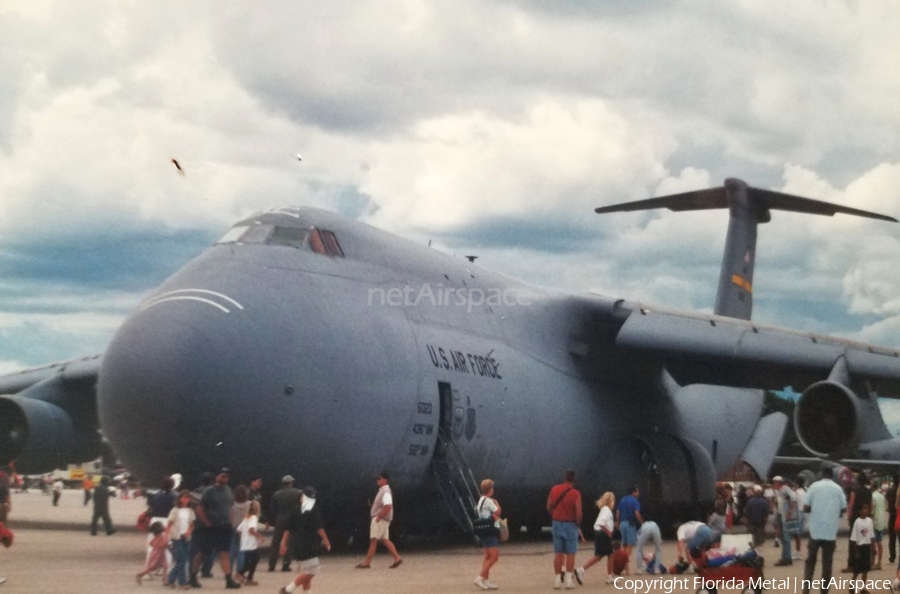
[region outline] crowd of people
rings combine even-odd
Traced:
[[[552,519],[554,589],[572,589],[584,583],[585,572],[606,558],[606,583],[612,583],[617,576],[630,574],[631,552],[636,548],[636,573],[680,573],[698,567],[709,551],[719,545],[723,535],[736,530],[750,533],[754,549],[763,546],[769,529],[775,533],[773,545],[781,550],[776,566],[789,566],[802,557],[804,538],[807,542],[803,584],[811,583],[821,550],[822,583],[828,583],[832,576],[832,565],[838,531],[845,513],[849,530],[847,565],[840,571],[866,582],[869,571],[881,570],[886,540],[889,564],[897,559],[898,476],[890,482],[872,481],[863,471],[853,478],[852,486],[845,489],[835,482],[832,469],[825,468],[820,479],[807,488],[803,480],[792,481],[776,475],[769,484],[742,485],[735,490],[730,484],[720,484],[713,509],[703,521],[687,521],[677,528],[677,563],[667,567],[661,559],[661,534],[659,526],[641,506],[639,489],[632,486],[617,504],[614,492],[606,492],[595,502],[598,510],[594,526],[594,552],[584,565],[576,567],[577,545],[585,540],[580,528],[584,514],[580,494],[575,485],[575,472],[566,470],[563,482],[552,488],[545,506]],[[496,540],[482,538],[485,549],[483,569],[474,582],[483,590],[497,587],[489,578],[489,570],[497,561]],[[479,518],[497,510],[498,519],[500,506],[493,500],[490,511],[485,513],[483,502],[478,503]],[[493,482],[485,481],[481,492],[487,497],[493,497]],[[893,584],[900,590],[900,571],[899,567]]]
[[[262,479],[254,476],[249,485],[230,486],[230,472],[224,468],[216,475],[207,472],[201,479],[201,486],[193,491],[175,489],[179,486],[171,476],[164,479],[161,490],[149,497],[147,515],[149,519],[148,549],[145,567],[135,576],[139,585],[148,576],[160,572],[167,587],[185,589],[202,587],[197,576],[211,577],[212,566],[218,561],[224,576],[226,590],[258,585],[255,574],[260,558],[260,549],[265,540],[262,516]],[[269,554],[269,570],[274,571],[278,558],[283,557],[282,571],[291,571],[291,560],[299,562],[299,573],[280,590],[291,593],[297,588],[309,590],[313,578],[318,573],[320,552],[330,550],[331,544],[324,529],[324,519],[316,501],[317,491],[312,487],[295,489],[293,476],[284,476],[282,482],[282,488],[274,494],[270,503],[268,519],[274,523],[275,531]]]
[[[225,578],[225,589],[258,585],[255,575],[265,537],[263,533],[273,529],[268,558],[268,571],[275,571],[280,558],[282,572],[292,572],[292,562],[298,563],[296,574],[280,591],[287,594],[299,588],[307,592],[319,570],[319,554],[332,549],[321,510],[316,503],[317,490],[313,487],[295,488],[292,475],[283,476],[281,487],[271,496],[265,520],[262,513],[262,479],[254,476],[249,486],[239,485],[233,489],[229,486],[230,476],[228,469],[222,469],[217,475],[205,474],[201,479],[201,486],[194,491],[178,490],[178,483],[171,476],[164,479],[160,490],[148,497],[148,540],[145,567],[134,577],[139,584],[149,576],[160,573],[167,587],[185,589],[202,587],[197,577],[211,577],[212,568],[217,559]],[[366,558],[355,567],[362,569],[370,568],[380,542],[393,558],[391,568],[398,568],[403,560],[388,536],[393,514],[393,500],[388,473],[381,473],[376,481],[378,488],[371,508],[370,545]],[[92,496],[96,506],[98,501],[98,485]],[[96,526],[92,524],[92,533],[96,533]]]
[[[845,514],[850,531],[847,564],[841,571],[866,580],[869,571],[881,570],[886,547],[889,564],[897,561],[898,476],[889,484],[860,472],[846,490],[835,481],[830,468],[823,469],[822,478],[806,488],[804,481],[775,476],[769,484],[732,486],[724,483],[718,487],[715,505],[704,521],[688,521],[677,528],[677,562],[667,567],[661,558],[662,537],[660,527],[641,504],[640,488],[632,487],[618,500],[613,492],[605,492],[596,502],[593,555],[581,567],[575,563],[579,544],[586,541],[581,529],[585,513],[573,470],[565,470],[563,481],[550,489],[545,508],[552,521],[554,589],[572,589],[584,583],[586,572],[605,559],[606,583],[631,573],[631,554],[636,548],[635,573],[681,573],[694,566],[732,530],[749,533],[754,547],[764,546],[768,530],[775,533],[772,545],[781,549],[776,566],[791,566],[803,553],[803,538],[807,538],[804,583],[809,583],[821,556],[822,580],[830,581],[838,530]],[[205,473],[197,490],[180,489],[181,476],[165,477],[160,489],[146,499],[147,554],[144,567],[134,578],[140,583],[149,576],[160,575],[167,587],[185,589],[201,587],[197,576],[209,577],[217,559],[228,589],[257,585],[255,575],[265,541],[264,533],[274,531],[268,550],[268,570],[291,572],[293,561],[297,563],[296,575],[280,590],[285,594],[300,588],[307,592],[319,570],[319,554],[332,549],[314,487],[296,488],[293,477],[284,475],[280,489],[273,493],[263,514],[261,477],[231,489],[229,469],[223,469],[216,475]],[[481,496],[473,510],[475,530],[483,550],[480,570],[473,583],[480,589],[498,589],[490,574],[499,559],[499,546],[505,525],[491,478],[480,482]],[[377,491],[371,504],[368,552],[356,568],[369,569],[380,545],[390,554],[392,570],[404,562],[388,535],[395,510],[387,472],[376,477]],[[90,478],[84,482],[84,505],[94,502],[90,533],[96,536],[101,519],[108,536],[116,532],[109,515],[109,500],[117,491],[108,476],[94,483]],[[0,472],[0,523],[5,520],[10,508],[9,488]],[[46,491],[57,506],[63,489],[48,481]],[[895,583],[900,587],[900,568]]]

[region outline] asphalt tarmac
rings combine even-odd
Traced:
[[[66,490],[58,507],[51,506],[51,498],[36,491],[26,494],[13,493],[9,526],[15,531],[15,542],[10,549],[0,549],[0,574],[8,580],[0,588],[0,593],[64,592],[73,594],[163,591],[160,579],[148,580],[140,587],[133,578],[144,562],[146,535],[133,529],[137,516],[144,508],[144,500],[111,499],[111,513],[119,531],[111,536],[91,536],[88,529],[92,507],[82,505],[82,491]],[[313,592],[383,594],[480,592],[473,582],[481,567],[481,550],[473,546],[449,545],[420,545],[400,548],[404,561],[398,569],[389,569],[390,556],[380,551],[369,570],[354,569],[362,555],[344,553],[323,555],[321,573],[313,581]],[[499,561],[490,575],[503,592],[553,592],[552,547],[549,539],[542,542],[514,542],[501,544]],[[644,592],[693,592],[697,590],[693,574],[674,576],[628,576],[637,583],[620,582],[620,587],[605,584],[605,561],[587,571],[585,584],[576,590],[610,594]],[[769,581],[765,591],[801,592],[803,562],[798,560],[791,567],[773,567],[781,552],[770,541],[762,550],[766,559],[765,578]],[[257,573],[258,587],[244,587],[245,591],[274,593],[289,581],[291,574],[267,572],[265,560]],[[887,555],[885,551],[885,570],[870,572],[869,579],[882,581],[869,591],[888,591],[883,581],[894,579],[895,570],[887,566]],[[213,579],[201,579],[204,591],[224,589],[224,582],[220,569],[216,566]],[[846,560],[847,538],[841,535],[835,556],[835,570],[840,570]],[[665,542],[662,556],[667,565],[677,560],[675,542]],[[578,558],[578,566],[592,556],[591,542],[582,545]],[[836,573],[838,579],[849,579],[849,574]]]

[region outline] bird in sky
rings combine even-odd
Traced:
[[[302,157],[301,154],[297,153],[298,154],[294,154],[294,155],[298,161],[302,161]]]
[[[171,161],[173,163],[177,170],[179,174],[184,178],[185,174],[182,168],[178,162],[175,158],[172,158]]]

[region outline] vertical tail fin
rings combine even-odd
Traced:
[[[708,189],[619,204],[595,209],[598,214],[664,208],[674,211],[686,211],[729,208],[729,221],[714,310],[717,315],[749,320],[752,312],[752,287],[758,224],[769,222],[771,218],[770,210],[780,210],[831,216],[838,213],[896,222],[894,218],[879,214],[777,192],[750,187],[740,179],[728,178],[722,187]]]
[[[752,307],[752,288],[758,224],[768,222],[771,214],[758,200],[753,198],[749,187],[742,181],[730,178],[725,181],[724,189],[725,200],[729,210],[729,222],[714,309],[715,314],[747,320],[751,319]]]

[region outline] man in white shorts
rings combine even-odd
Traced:
[[[386,472],[382,472],[376,481],[379,489],[371,508],[370,543],[365,560],[354,567],[361,569],[368,569],[375,554],[379,540],[392,556],[394,561],[390,568],[397,568],[402,563],[402,559],[389,538],[389,527],[393,517],[393,507],[392,494],[388,483],[389,477]]]

